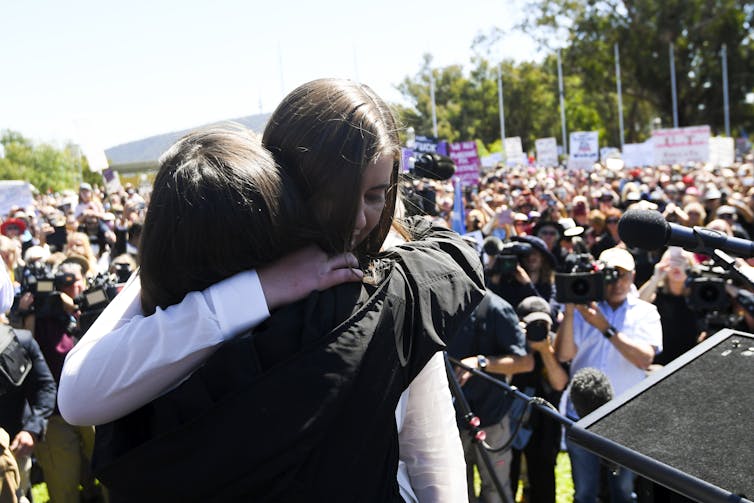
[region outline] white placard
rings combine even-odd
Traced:
[[[648,166],[654,165],[654,149],[652,140],[651,138],[642,143],[624,144],[622,155],[625,166],[630,168]]]
[[[505,139],[504,147],[506,158],[506,163],[508,166],[527,165],[527,159],[523,151],[521,139],[520,137],[510,137]]]
[[[734,163],[735,157],[735,146],[734,139],[730,137],[711,137],[709,140],[709,161],[713,166],[724,167],[729,167]]]
[[[541,166],[558,166],[558,148],[556,139],[553,136],[548,138],[535,139],[535,146],[537,157],[537,163]]]
[[[705,125],[681,128],[661,129],[653,131],[652,136],[654,143],[654,164],[658,165],[667,164],[683,164],[693,162],[707,162],[709,158],[709,151],[710,127]]]
[[[595,131],[587,132],[572,132],[569,136],[569,154],[568,169],[585,169],[590,170],[599,160],[599,133]]]

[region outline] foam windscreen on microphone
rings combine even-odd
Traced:
[[[589,367],[585,367],[576,372],[571,381],[570,398],[579,417],[584,417],[614,398],[614,394],[613,388],[607,376],[601,371],[595,368]]]
[[[414,176],[438,180],[446,180],[452,177],[455,173],[456,168],[452,158],[435,153],[424,153],[415,160],[413,171]]]
[[[637,247],[646,250],[656,250],[661,248],[667,243],[668,235],[669,225],[661,213],[651,210],[628,210],[621,218],[618,224],[618,232],[621,239],[630,247]]]
[[[494,236],[489,236],[484,239],[483,245],[483,249],[484,253],[490,256],[495,256],[499,254],[503,248],[503,243],[498,237]]]

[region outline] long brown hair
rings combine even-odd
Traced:
[[[390,229],[396,202],[400,152],[400,146],[395,119],[385,102],[366,85],[339,79],[320,79],[302,85],[289,94],[281,103],[272,115],[263,134],[263,144],[272,154],[282,170],[296,186],[305,206],[310,209],[310,228],[293,231],[308,233],[310,238],[326,251],[336,253],[349,250],[356,217],[360,202],[358,195],[364,170],[381,156],[390,155],[394,163],[390,187],[386,194],[386,203],[377,226],[354,251],[359,257],[376,256]]]

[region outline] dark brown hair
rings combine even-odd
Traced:
[[[346,80],[334,79],[320,79],[302,85],[289,94],[273,113],[263,134],[263,144],[272,154],[283,172],[287,174],[303,198],[303,204],[310,209],[311,239],[327,252],[338,253],[349,249],[359,204],[359,190],[364,170],[382,156],[391,156],[394,164],[390,187],[386,195],[386,203],[378,225],[354,251],[360,257],[373,256],[378,253],[390,229],[395,208],[400,154],[400,147],[395,120],[386,103],[367,86]]]
[[[151,314],[158,306],[162,308],[180,302],[188,292],[203,289],[238,272],[258,267],[279,257],[292,245],[277,230],[280,226],[281,208],[288,200],[282,189],[283,182],[271,156],[261,145],[259,139],[241,128],[221,127],[192,132],[177,142],[160,158],[160,165],[143,227],[139,251],[141,267],[142,305],[145,314]]]

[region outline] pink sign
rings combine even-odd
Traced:
[[[479,174],[480,162],[478,155],[476,142],[472,141],[453,143],[449,145],[449,156],[456,165],[455,177],[459,177],[462,186],[479,184],[480,178]]]

